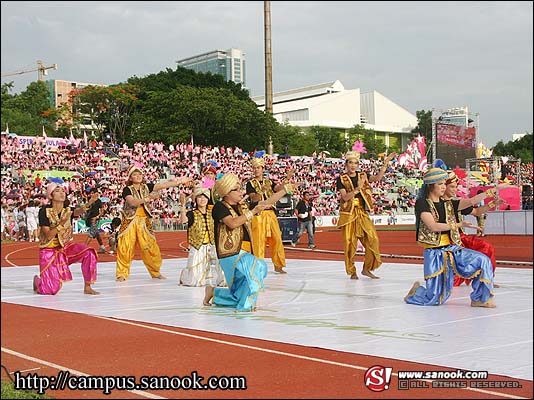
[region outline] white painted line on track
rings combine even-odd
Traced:
[[[1,351],[11,355],[31,361],[40,364],[56,369],[66,371],[74,375],[81,376],[92,376],[82,372],[63,366],[43,360],[21,353],[15,351],[7,348],[1,347]],[[138,390],[125,390],[131,393],[144,397],[154,399],[167,399],[164,397],[158,396],[144,391]]]
[[[171,330],[118,319],[98,316],[94,316],[94,317],[110,321],[162,332],[216,343],[231,346],[269,353],[294,358],[315,362],[337,366],[363,371],[367,371],[369,367],[366,367],[338,362],[312,357],[304,356],[296,354],[269,349],[253,346],[238,343],[217,339],[181,332]],[[513,399],[526,399],[528,398],[513,395],[480,389],[466,387],[461,390],[465,390]],[[428,382],[432,382],[434,380],[428,379],[421,379]],[[391,374],[395,376],[399,375],[395,373]]]

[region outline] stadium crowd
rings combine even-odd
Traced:
[[[98,188],[104,203],[103,219],[111,219],[119,215],[122,207],[121,193],[125,183],[125,171],[134,163],[142,164],[147,179],[154,182],[172,177],[190,176],[201,182],[203,167],[209,164],[214,165],[218,174],[233,173],[245,181],[253,177],[249,161],[259,153],[246,152],[239,148],[216,146],[212,147],[183,143],[167,146],[160,143],[135,143],[131,149],[126,145],[112,145],[92,139],[86,143],[78,139],[63,147],[47,147],[43,138],[21,144],[15,135],[2,135],[1,141],[2,149],[1,161],[2,225],[7,227],[2,233],[2,239],[10,237],[16,240],[37,240],[35,222],[38,209],[46,200],[46,187],[53,175],[61,175],[70,205],[75,206],[85,202],[92,188]],[[291,169],[296,169],[294,180],[304,183],[294,195],[297,200],[304,191],[312,193],[314,209],[317,216],[338,214],[338,195],[335,188],[336,179],[345,169],[345,160],[326,157],[325,153],[309,156],[291,157],[287,155],[266,156],[266,170],[270,179],[277,181]],[[383,180],[372,183],[375,206],[371,213],[376,215],[404,213],[413,213],[417,184],[413,181],[420,178],[420,172],[415,169],[400,168],[395,162],[388,168]],[[190,189],[182,188],[166,189],[154,206],[157,211],[155,225],[162,229],[177,229],[179,224],[179,196],[180,190],[190,193]],[[361,159],[360,169],[375,174],[384,160]],[[533,169],[531,164],[521,164],[522,181],[532,182]],[[50,176],[49,171],[60,171]]]

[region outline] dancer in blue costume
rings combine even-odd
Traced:
[[[445,303],[450,296],[453,286],[455,274],[472,279],[471,306],[492,308],[496,307],[493,301],[493,270],[490,258],[479,252],[462,247],[459,229],[464,227],[477,228],[471,223],[465,220],[457,224],[455,215],[459,208],[460,200],[445,200],[441,198],[445,192],[446,186],[447,172],[439,168],[431,168],[425,174],[423,178],[424,183],[421,189],[415,206],[417,238],[418,243],[424,246],[424,277],[427,284],[426,288],[415,282],[404,299],[406,303],[418,305],[440,305]],[[479,196],[490,195],[486,192],[471,199],[475,203],[481,200]]]
[[[220,265],[224,273],[228,287],[224,288],[207,285],[205,289],[204,306],[212,306],[211,299],[215,305],[235,307],[239,311],[255,311],[258,292],[264,289],[264,280],[267,275],[267,266],[265,262],[252,254],[252,233],[250,223],[253,216],[276,203],[284,194],[293,192],[293,185],[285,184],[282,190],[278,191],[266,200],[260,202],[250,211],[244,200],[244,193],[241,182],[237,176],[232,174],[227,174],[215,182],[214,188],[216,195],[221,200],[216,202],[212,210],[215,232],[215,243]]]

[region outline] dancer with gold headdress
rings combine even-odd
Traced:
[[[267,275],[267,266],[265,262],[254,254],[254,240],[252,232],[251,223],[254,216],[275,203],[288,191],[294,191],[291,184],[284,185],[283,189],[265,200],[259,202],[250,210],[244,199],[244,193],[241,182],[235,174],[226,174],[215,183],[214,189],[217,195],[221,200],[216,202],[212,211],[215,234],[215,243],[220,264],[225,276],[228,288],[206,286],[203,304],[210,307],[212,299],[215,305],[235,307],[239,311],[255,311],[258,292],[264,289],[264,280]]]
[[[66,194],[62,185],[52,182],[47,187],[47,194],[51,204],[40,207],[39,214],[40,235],[39,252],[40,276],[34,276],[33,288],[36,293],[44,295],[55,295],[61,288],[63,282],[73,280],[69,265],[80,262],[84,281],[84,293],[91,295],[100,294],[90,286],[97,280],[97,255],[94,249],[82,243],[72,243],[72,218],[81,215],[90,208],[93,203],[98,200],[98,193],[95,193],[85,205],[77,208],[65,207]]]
[[[189,254],[186,268],[181,271],[180,278],[180,284],[187,286],[202,286],[206,285],[215,286],[225,286],[226,282],[217,257],[215,245],[214,226],[212,215],[212,207],[208,207],[208,203],[211,195],[210,189],[201,186],[197,186],[193,189],[192,198],[195,204],[195,208],[190,211],[186,211],[185,202],[186,197],[184,193],[180,194],[181,210],[181,223],[188,223],[188,232]]]
[[[265,249],[267,244],[269,245],[275,272],[282,274],[288,273],[283,269],[286,265],[285,252],[280,227],[273,203],[273,205],[268,207],[253,218],[252,223],[254,254],[262,260],[265,256]],[[253,208],[260,202],[283,190],[285,184],[288,184],[293,172],[290,172],[282,184],[276,184],[268,178],[264,177],[265,165],[264,159],[259,157],[254,157],[251,162],[254,177],[246,183],[246,192],[250,199],[250,207]]]
[[[159,190],[192,182],[192,177],[186,177],[161,183],[144,183],[144,173],[139,166],[134,165],[128,170],[127,186],[123,189],[122,196],[124,203],[121,225],[118,236],[116,271],[116,280],[120,282],[125,281],[129,276],[131,263],[134,257],[136,245],[139,244],[142,259],[148,271],[152,278],[166,279],[160,272],[162,261],[159,247],[156,241],[152,225],[151,201],[160,197]]]
[[[490,259],[485,255],[474,250],[463,248],[459,230],[464,227],[477,228],[474,224],[467,221],[457,222],[456,215],[458,211],[481,200],[485,194],[475,196],[467,201],[453,200],[446,200],[442,198],[446,189],[447,172],[439,168],[431,168],[423,176],[423,186],[419,192],[415,207],[416,215],[416,233],[418,243],[424,246],[424,278],[426,282],[426,289],[417,280],[404,298],[406,303],[424,306],[444,304],[451,295],[455,275],[472,278],[471,306],[478,307],[494,308],[493,297],[493,272]]]
[[[374,225],[369,216],[369,212],[373,209],[372,189],[369,182],[378,181],[382,179],[391,160],[396,157],[396,153],[390,153],[385,160],[383,165],[378,174],[368,177],[367,173],[357,170],[361,153],[367,152],[365,148],[361,142],[355,142],[354,151],[350,151],[345,154],[346,166],[346,173],[339,176],[335,183],[340,195],[340,213],[337,227],[342,230],[346,273],[353,279],[358,279],[354,260],[359,240],[365,248],[365,256],[362,270],[362,274],[373,279],[380,279],[372,273],[382,264],[379,248],[379,240]]]

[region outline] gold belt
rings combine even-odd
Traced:
[[[243,240],[241,245],[241,249],[250,253],[252,252],[251,242]]]
[[[440,237],[440,241],[438,245],[423,244],[423,246],[425,249],[430,248],[438,248],[446,246],[451,244],[449,234],[441,234]]]
[[[364,206],[363,201],[359,198],[354,198],[353,201],[354,206],[362,208],[364,208]]]

